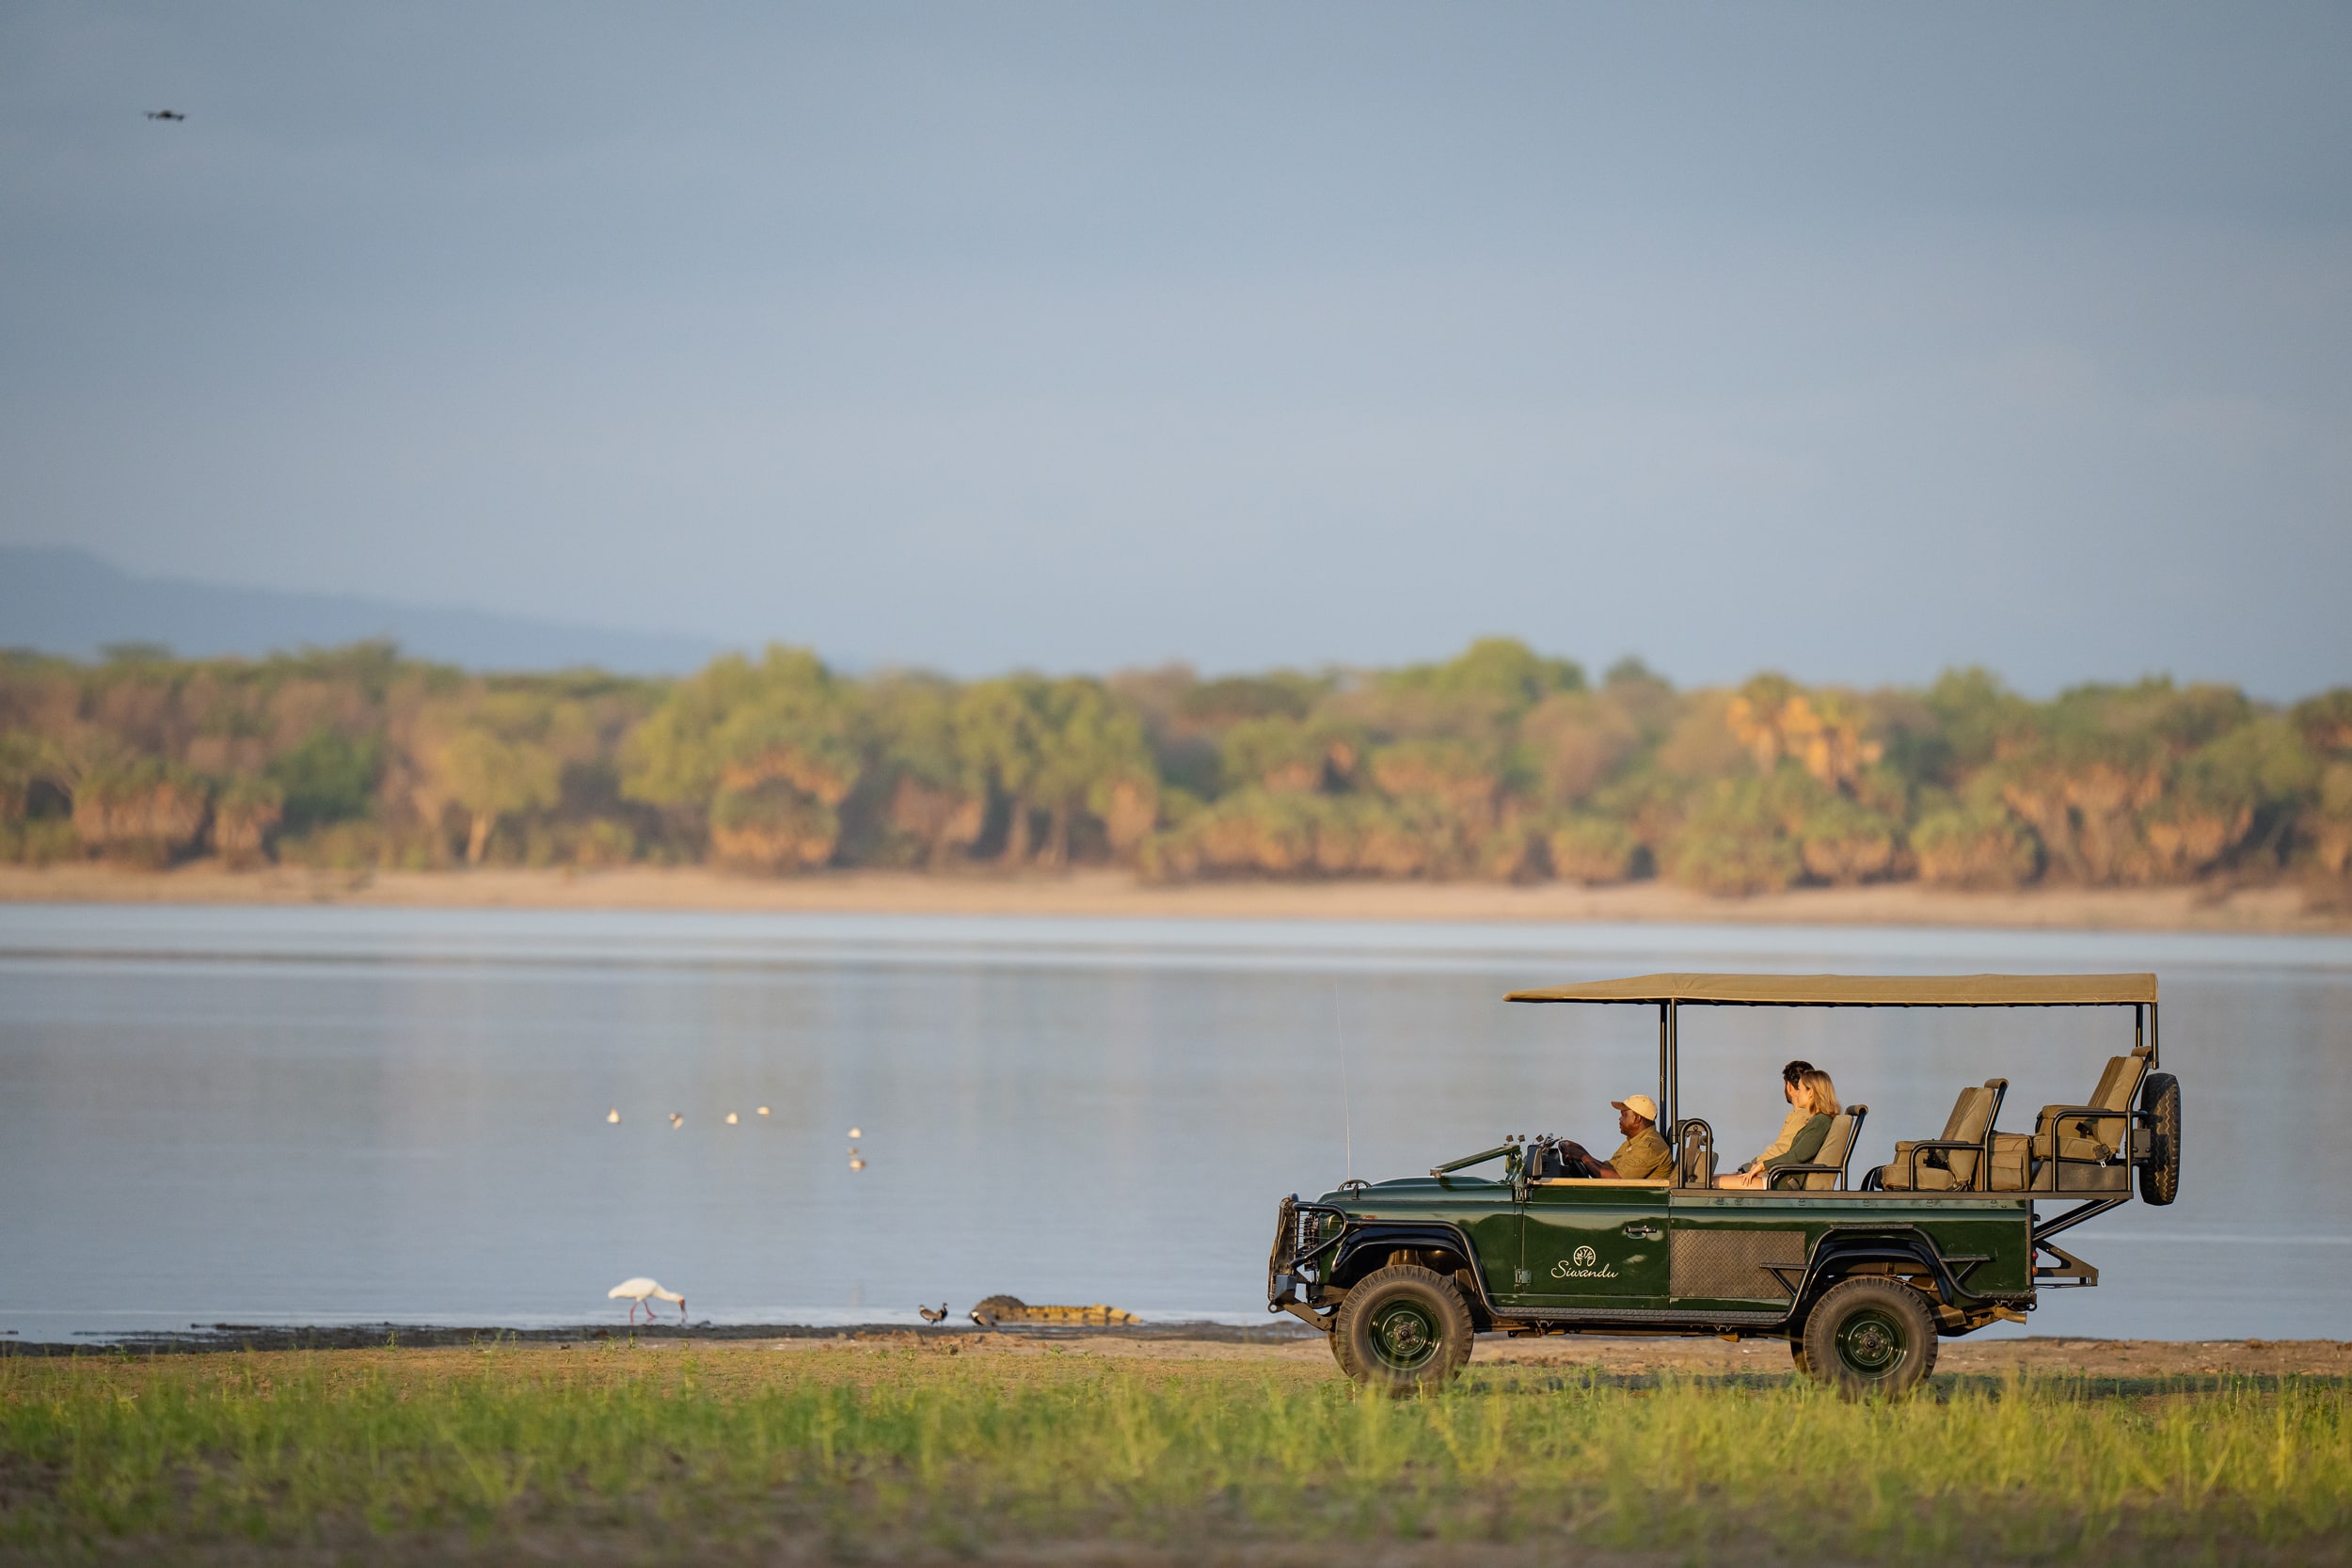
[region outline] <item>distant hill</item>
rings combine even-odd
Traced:
[[[719,644],[697,638],[624,631],[458,608],[406,604],[352,596],[245,588],[132,574],[80,549],[0,546],[0,647],[27,647],[87,659],[108,643],[157,642],[184,657],[259,656],[389,636],[411,656],[482,670],[544,670],[588,665],[628,673],[677,673],[696,669],[719,651]]]

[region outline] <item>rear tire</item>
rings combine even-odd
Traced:
[[[1929,1302],[1916,1289],[1891,1278],[1855,1277],[1838,1283],[1819,1299],[1809,1314],[1801,1344],[1791,1345],[1807,1373],[1851,1399],[1873,1396],[1891,1399],[1907,1395],[1932,1371],[1939,1345]]]
[[[2165,1073],[2152,1073],[2144,1083],[2139,1106],[2152,1121],[2152,1146],[2148,1161],[2139,1167],[2138,1182],[2141,1200],[2154,1206],[2169,1205],[2176,1199],[2179,1182],[2182,1126],[2182,1096],[2177,1077]]]
[[[1474,1330],[1467,1304],[1451,1277],[1416,1265],[1395,1265],[1372,1273],[1347,1291],[1335,1325],[1334,1354],[1344,1371],[1368,1386],[1401,1395],[1439,1387],[1458,1373],[1470,1357]]]

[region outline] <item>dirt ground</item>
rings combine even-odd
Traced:
[[[344,904],[400,907],[683,910],[843,913],[1303,920],[1817,924],[2095,929],[2312,932],[2352,930],[2352,915],[2312,909],[2298,887],[2033,890],[1972,894],[1909,883],[1798,890],[1746,898],[1718,898],[1655,881],[1593,889],[1552,883],[1521,886],[1467,882],[1225,882],[1156,887],[1119,869],[1010,875],[847,871],[761,879],[703,868],[634,866],[596,872],[493,868],[432,872],[315,872],[287,865],[235,872],[200,861],[158,873],[84,863],[45,867],[0,866],[0,901],[237,904]]]

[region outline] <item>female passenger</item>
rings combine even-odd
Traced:
[[[1791,1102],[1806,1114],[1807,1118],[1796,1132],[1786,1151],[1764,1160],[1753,1170],[1723,1177],[1715,1183],[1719,1189],[1769,1189],[1772,1172],[1784,1166],[1811,1163],[1822,1148],[1834,1118],[1842,1109],[1829,1073],[1816,1069],[1804,1071],[1790,1089]]]

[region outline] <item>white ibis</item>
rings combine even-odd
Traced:
[[[686,1320],[686,1301],[682,1295],[668,1290],[652,1278],[640,1276],[626,1280],[607,1292],[609,1299],[627,1299],[631,1302],[629,1321],[633,1325],[639,1306],[644,1306],[649,1324],[653,1320],[652,1299],[676,1304],[680,1308],[682,1324]]]

